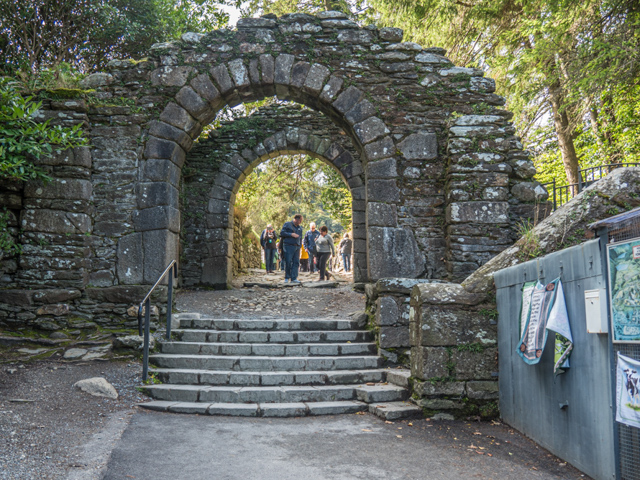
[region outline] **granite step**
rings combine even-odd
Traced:
[[[288,403],[357,400],[367,403],[400,401],[407,398],[408,391],[400,387],[384,384],[376,384],[371,386],[353,385],[288,386],[212,386],[162,384],[144,386],[143,389],[156,400],[184,402],[217,403]]]
[[[277,320],[267,319],[230,319],[204,318],[191,318],[179,320],[179,329],[217,330],[250,331],[313,331],[358,330],[362,328],[357,321],[349,320],[325,319],[281,319]]]
[[[382,367],[383,359],[377,356],[349,356],[299,357],[247,356],[211,355],[154,354],[149,357],[151,364],[161,368],[179,368],[186,369],[248,371],[285,371],[352,370],[375,369]]]
[[[222,403],[188,402],[156,401],[137,404],[141,407],[152,410],[177,413],[230,416],[265,417],[291,417],[346,414],[350,414],[367,411],[368,405],[359,401],[346,401],[279,403],[248,403],[244,404]]]
[[[373,403],[368,406],[369,412],[385,420],[390,421],[405,419],[422,418],[424,415],[422,409],[409,401],[403,401],[399,402],[393,402]]]
[[[220,385],[286,386],[295,385],[328,385],[376,383],[385,382],[388,370],[384,369],[358,370],[310,371],[280,371],[270,372],[248,371],[244,372],[234,371],[212,371],[208,370],[151,368],[150,372],[160,381],[167,384]]]
[[[292,357],[354,355],[377,355],[377,347],[375,343],[307,343],[291,344],[269,343],[220,343],[214,342],[208,343],[184,341],[180,342],[164,342],[159,346],[162,354],[209,355],[260,356],[283,356]]]
[[[374,335],[369,331],[356,330],[324,331],[263,331],[225,330],[224,331],[214,330],[177,329],[172,332],[177,340],[187,342],[254,343],[311,343],[360,342],[374,342]]]

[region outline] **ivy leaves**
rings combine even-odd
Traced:
[[[11,82],[5,79],[0,79],[0,179],[4,179],[21,181],[40,178],[48,179],[46,173],[35,165],[34,161],[44,156],[59,152],[74,147],[88,144],[87,139],[83,138],[79,125],[70,128],[61,126],[49,126],[50,121],[41,122],[35,121],[42,102],[34,102],[32,97],[23,97]]]

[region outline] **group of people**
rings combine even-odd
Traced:
[[[292,220],[284,224],[278,236],[270,223],[261,234],[260,241],[265,254],[265,268],[268,273],[274,273],[276,266],[276,256],[280,259],[281,267],[285,274],[285,283],[299,283],[298,274],[301,269],[301,261],[303,271],[308,270],[311,274],[318,272],[320,281],[328,280],[332,277],[327,268],[331,257],[336,257],[336,248],[326,226],[321,226],[318,231],[315,223],[311,222],[308,231],[303,236],[302,221],[302,215],[296,214]],[[351,268],[352,240],[347,232],[337,247],[342,257],[345,272],[349,272]]]

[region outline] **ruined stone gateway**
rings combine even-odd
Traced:
[[[179,41],[154,45],[143,60],[112,60],[106,73],[93,73],[82,82],[93,91],[71,99],[46,99],[40,117],[65,126],[81,123],[92,145],[40,160],[53,179],[49,184],[1,185],[0,204],[10,210],[9,230],[23,246],[21,255],[1,257],[0,321],[8,325],[64,323],[66,317],[90,318],[103,325],[120,324],[127,308],[138,302],[170,261],[178,258],[182,285],[223,287],[230,283],[234,200],[240,184],[258,163],[282,154],[306,153],[337,168],[353,195],[354,268],[356,282],[370,282],[386,277],[461,280],[515,241],[514,222],[533,216],[534,204],[545,192],[531,179],[536,170],[516,137],[502,98],[494,94],[494,82],[477,69],[454,67],[440,48],[424,48],[414,43],[402,43],[401,29],[361,27],[338,12],[324,12],[316,16],[301,14],[240,19],[236,30],[220,30],[204,34],[188,33]],[[208,136],[200,135],[226,105],[233,106],[274,96],[294,103],[260,108],[235,128],[215,128]]]

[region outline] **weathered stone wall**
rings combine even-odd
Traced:
[[[250,268],[260,268],[261,264],[261,248],[259,244],[259,239],[251,232],[246,233],[246,227],[244,221],[244,213],[240,212],[237,209],[234,213],[234,226],[233,249],[232,266],[234,276],[246,271]]]
[[[2,307],[16,323],[22,307],[6,299],[27,296],[24,308],[32,310],[37,299],[24,289],[72,289],[69,308],[112,322],[157,278],[169,262],[190,248],[200,250],[200,265],[186,261],[183,277],[193,283],[224,286],[230,281],[232,263],[231,216],[235,195],[246,175],[262,160],[288,151],[313,153],[339,169],[354,195],[354,274],[360,281],[391,277],[461,279],[514,240],[514,220],[530,214],[533,203],[544,193],[531,180],[534,170],[516,137],[502,98],[493,93],[494,83],[479,70],[454,67],[441,50],[402,42],[402,30],[361,28],[338,12],[324,12],[316,16],[296,14],[240,20],[237,30],[184,35],[181,41],[153,45],[144,61],[116,60],[109,63],[108,72],[91,74],[82,85],[93,90],[74,99],[45,101],[40,118],[64,125],[82,124],[92,147],[42,160],[54,180],[46,186],[28,184],[0,197],[20,223],[23,254],[2,260],[2,287],[14,293],[3,292]],[[212,159],[220,168],[208,170],[210,188],[189,196],[199,177],[184,167],[204,127],[213,122],[221,108],[273,96],[313,108],[334,124],[324,137],[296,125],[272,134],[251,147],[211,137],[212,150],[227,154]],[[192,198],[208,206],[186,220]]]
[[[411,372],[414,379],[413,390],[418,403],[428,413],[444,411],[460,416],[474,414],[488,417],[497,415],[498,384],[497,341],[497,311],[486,295],[469,293],[457,284],[422,284],[414,287],[411,294],[410,311]]]

